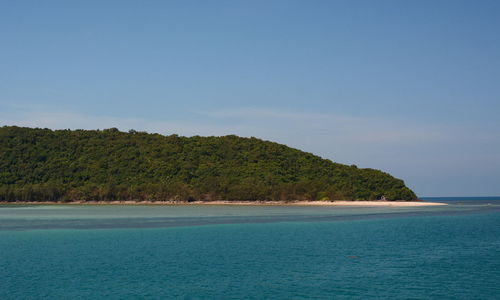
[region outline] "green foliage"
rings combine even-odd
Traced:
[[[358,200],[375,200],[384,196],[389,200],[411,200],[416,198],[415,194],[405,186],[404,182],[378,170],[366,169],[334,163],[329,160],[275,143],[253,138],[243,138],[232,135],[220,137],[183,137],[176,135],[165,136],[130,130],[127,134],[115,128],[100,130],[57,130],[10,127],[0,127],[0,201],[62,201],[85,200],[90,201],[133,200],[168,201],[213,200],[335,200],[339,199]]]

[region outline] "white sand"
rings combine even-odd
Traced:
[[[288,206],[286,205],[295,206],[396,206],[400,207],[423,206],[429,206],[448,205],[444,203],[429,202],[415,201],[331,201],[293,201],[289,202],[269,201],[258,201],[254,202],[238,201],[215,201],[211,202],[197,202],[185,203],[191,205],[237,205],[275,205]]]
[[[196,201],[192,202],[146,201],[77,201],[65,203],[51,202],[0,202],[0,204],[15,204],[46,205],[62,204],[77,205],[236,205],[259,206],[384,206],[403,207],[426,206],[448,205],[443,203],[416,201],[338,201],[292,201],[288,202],[278,201]]]

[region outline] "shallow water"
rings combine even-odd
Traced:
[[[450,199],[451,205],[435,207],[381,207],[187,206],[4,206],[0,207],[0,299],[131,299],[143,298],[160,299],[365,299],[498,299],[500,294],[500,199],[462,204]]]
[[[397,217],[427,215],[445,215],[490,212],[500,210],[500,199],[495,202],[480,202],[465,205],[459,202],[444,206],[414,207],[407,207],[311,206],[271,206],[209,205],[167,205],[163,206],[155,205],[0,205],[0,230],[68,229],[91,229],[172,227],[217,224],[293,222],[324,222],[331,221]]]

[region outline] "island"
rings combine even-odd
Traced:
[[[280,144],[255,138],[245,138],[234,135],[201,137],[202,136],[185,137],[174,134],[166,136],[158,134],[135,131],[122,132],[115,128],[100,130],[57,130],[11,126],[0,127],[0,203],[180,203],[231,204],[266,203],[270,204],[289,203],[301,204],[352,203],[359,201],[375,204],[381,201],[416,201],[416,194],[400,180],[382,171],[337,163],[327,159]]]

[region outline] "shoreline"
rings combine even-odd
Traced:
[[[0,202],[0,205],[162,205],[166,206],[181,205],[193,206],[200,205],[224,205],[247,206],[382,206],[405,207],[428,206],[438,206],[449,205],[445,203],[417,201],[336,201],[290,201],[286,202],[282,201],[204,201],[182,202],[158,201],[129,201],[82,201],[60,202]]]

